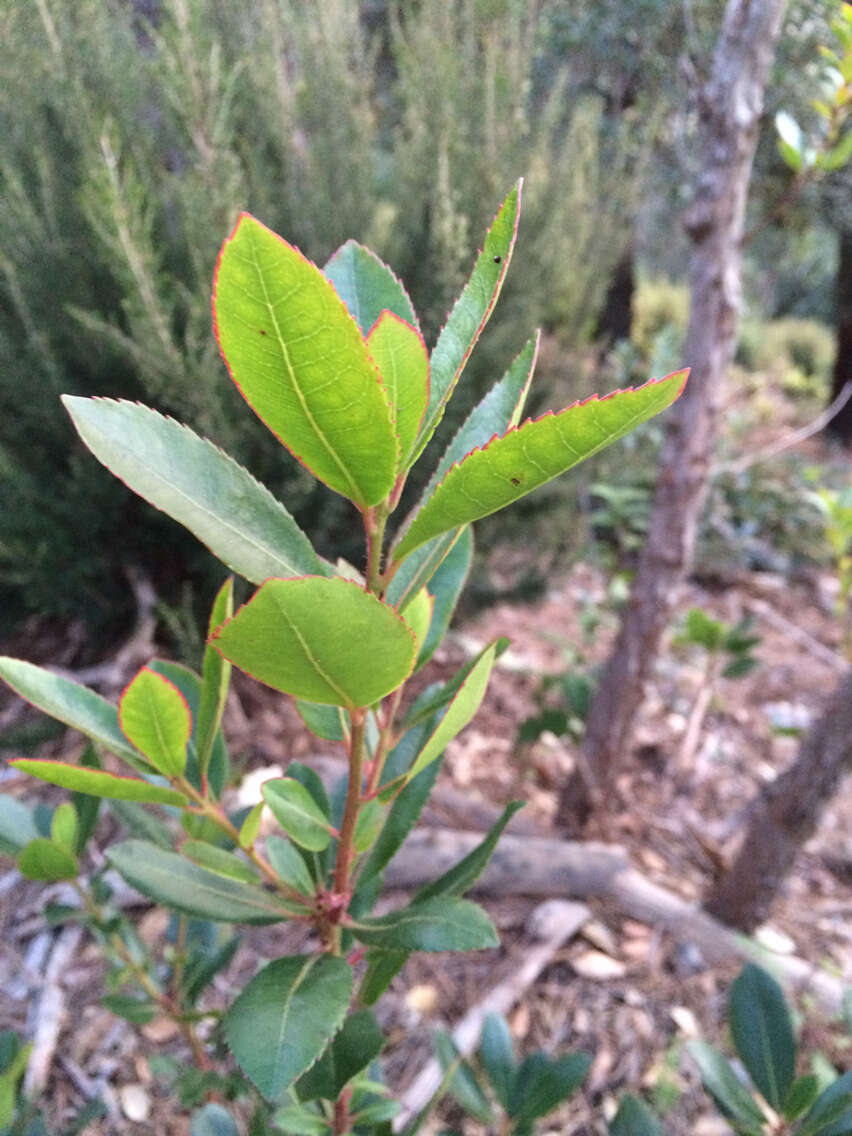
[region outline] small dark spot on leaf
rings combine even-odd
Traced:
[[[267,332],[266,331],[262,329],[258,329],[261,335],[266,336],[267,334]]]
[[[495,264],[500,264],[502,259],[501,255],[497,255],[493,257],[493,260]]]
[[[512,484],[515,486],[519,486],[521,483],[520,479],[515,477],[511,477],[510,479]]]

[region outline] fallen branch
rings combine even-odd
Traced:
[[[752,612],[807,650],[815,657],[838,672],[845,673],[849,666],[849,662],[836,652],[784,617],[763,600],[755,598],[748,601],[748,606]]]
[[[721,463],[713,468],[712,475],[716,476],[726,473],[741,473],[755,465],[771,459],[823,430],[834,417],[842,410],[852,397],[852,381],[845,384],[831,404],[826,408],[811,422],[800,428],[791,432],[765,448],[746,455],[737,460]]]
[[[592,916],[586,905],[558,900],[550,900],[535,908],[526,924],[529,934],[542,941],[524,951],[522,964],[493,988],[467,1012],[452,1032],[453,1043],[462,1057],[467,1057],[475,1048],[481,1036],[483,1024],[489,1013],[497,1013],[505,1016],[522,997],[550,962],[555,954]],[[402,1131],[411,1120],[426,1107],[440,1088],[444,1075],[439,1063],[434,1058],[428,1062],[405,1092],[401,1100],[402,1110],[394,1121],[394,1131]]]
[[[572,898],[598,897],[612,899],[625,915],[669,931],[680,940],[696,944],[710,965],[750,958],[771,970],[793,988],[808,987],[828,1010],[835,1013],[841,1009],[845,992],[844,983],[804,960],[771,952],[751,939],[728,928],[691,903],[647,879],[631,866],[626,851],[617,846],[504,835],[474,890],[484,895],[520,895]],[[481,834],[420,829],[414,831],[386,872],[386,884],[410,890],[446,871],[481,841]]]
[[[37,1098],[46,1087],[65,1013],[65,994],[62,988],[62,981],[84,933],[79,925],[71,924],[63,929],[56,940],[47,963],[39,996],[36,1005],[32,1030],[33,1047],[30,1056],[25,1077],[24,1090],[27,1097]]]

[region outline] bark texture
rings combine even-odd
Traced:
[[[799,851],[815,830],[823,810],[835,793],[844,774],[852,769],[852,675],[851,671],[835,691],[822,716],[805,737],[796,760],[785,773],[765,789],[753,810],[743,843],[731,868],[715,885],[704,905],[707,911],[726,923],[748,931],[763,922]]]
[[[830,401],[837,397],[848,382],[852,382],[852,228],[840,232],[839,251],[835,300],[836,352]],[[852,446],[852,401],[849,401],[828,425],[829,431],[848,444]]]
[[[586,821],[596,799],[605,800],[620,759],[626,754],[645,684],[656,657],[662,632],[670,621],[679,588],[691,564],[697,524],[707,491],[722,381],[733,356],[740,303],[741,245],[745,207],[768,73],[784,7],[784,0],[728,0],[709,78],[699,96],[701,164],[693,202],[684,220],[693,247],[689,265],[690,315],[683,361],[693,369],[683,395],[669,413],[650,528],[621,628],[592,705],[587,726],[584,768],[567,782],[562,795],[559,820],[572,828]]]

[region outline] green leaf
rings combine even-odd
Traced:
[[[497,1097],[504,1109],[508,1108],[516,1069],[515,1060],[510,1032],[505,1019],[502,1015],[492,1012],[486,1016],[483,1026],[479,1052],[480,1059]]]
[[[212,641],[228,660],[273,688],[311,701],[354,708],[371,705],[400,685],[412,670],[417,647],[414,637],[398,613],[353,582],[341,579],[268,580],[248,603],[216,633]]]
[[[540,342],[540,332],[536,332],[510,366],[502,378],[471,412],[446,449],[421,498],[421,507],[433,494],[437,486],[453,465],[459,463],[474,449],[484,446],[492,439],[519,425],[533,375]]]
[[[434,607],[427,635],[422,642],[415,669],[421,668],[433,655],[442,642],[451,622],[458,600],[465,585],[473,559],[473,536],[471,527],[465,527],[452,547],[429,581],[428,590],[434,599]]]
[[[79,872],[79,866],[75,855],[65,847],[49,839],[40,837],[33,840],[23,849],[18,859],[18,867],[21,874],[28,879],[51,882],[76,878]]]
[[[181,793],[167,786],[156,785],[140,779],[116,775],[100,770],[50,760],[22,758],[8,763],[21,772],[34,776],[42,780],[74,791],[108,799],[182,806],[187,804],[187,798]]]
[[[408,460],[429,398],[429,357],[423,338],[416,328],[390,311],[383,311],[367,335],[367,347],[380,373],[390,405],[392,419],[400,445],[400,465],[403,470],[408,468]]]
[[[231,666],[209,643],[204,650],[199,704],[195,725],[199,768],[202,779],[206,778],[212,752],[221,724],[230,682]],[[229,577],[221,587],[214,600],[208,626],[208,638],[213,635],[220,626],[233,616],[233,578]]]
[[[4,1031],[0,1036],[3,1041],[8,1040],[9,1053],[0,1070],[0,1131],[6,1132],[15,1118],[17,1089],[18,1083],[25,1074],[32,1049],[32,1044],[20,1045],[17,1035],[9,1031]],[[38,1136],[38,1129],[34,1135]]]
[[[476,713],[484,696],[490,674],[496,655],[496,644],[492,644],[482,654],[461,685],[429,738],[421,750],[407,775],[408,780],[412,779],[441,754],[449,742],[469,723]]]
[[[367,968],[358,993],[358,1000],[365,1006],[372,1006],[387,989],[394,978],[402,969],[409,956],[409,951],[369,950],[366,955]]]
[[[74,792],[71,799],[77,814],[78,822],[78,827],[75,851],[77,855],[81,854],[95,831],[97,824],[100,808],[100,799],[92,795]],[[86,768],[101,769],[101,764],[94,746],[88,742],[78,761],[79,765]]]
[[[519,1126],[546,1115],[576,1091],[586,1078],[591,1064],[591,1057],[583,1053],[565,1055],[552,1061],[544,1053],[535,1053],[525,1058],[518,1068],[512,1088],[509,1113],[515,1119]]]
[[[348,713],[340,707],[320,704],[297,699],[295,703],[295,707],[306,726],[317,736],[324,740],[339,742],[348,739],[350,730]]]
[[[352,989],[352,971],[344,959],[325,954],[281,958],[268,964],[249,982],[225,1016],[223,1024],[228,1045],[239,1065],[266,1098],[275,1099],[319,1057],[340,1026],[349,1006]]]
[[[431,437],[440,421],[460,375],[496,303],[513,251],[518,225],[522,182],[518,181],[502,204],[486,236],[470,277],[441,331],[430,360],[430,391],[428,407],[420,428],[413,457],[417,458]]]
[[[124,879],[141,893],[173,909],[214,921],[259,924],[278,922],[297,912],[298,908],[259,887],[224,878],[193,863],[181,856],[144,841],[132,839],[109,848],[106,853],[108,860]]]
[[[367,945],[393,951],[460,951],[482,949],[498,945],[497,935],[491,922],[481,907],[465,900],[442,896],[375,918],[363,919],[351,927],[355,937]]]
[[[187,747],[192,731],[192,716],[187,702],[176,686],[163,676],[146,667],[139,672],[123,692],[119,705],[119,719],[122,730],[133,745],[140,750],[157,770],[167,777],[180,777],[186,766]]]
[[[384,1124],[393,1119],[400,1111],[401,1107],[400,1103],[394,1100],[386,1099],[373,1101],[365,1106],[359,1108],[353,1119],[356,1129],[360,1129],[364,1126]],[[383,1136],[385,1130],[381,1130]]]
[[[360,880],[362,884],[382,872],[396,854],[416,822],[433,788],[441,764],[437,760],[409,782],[395,799],[388,813],[381,831],[361,872]],[[427,729],[420,729],[416,736],[417,740],[427,736]]]
[[[709,651],[718,651],[722,646],[725,638],[726,630],[724,623],[709,616],[700,608],[692,608],[687,613],[685,621],[685,634],[687,641],[704,647]]]
[[[252,848],[259,834],[261,819],[265,803],[262,799],[254,805],[246,815],[239,830],[239,846],[244,849]]]
[[[27,844],[39,836],[34,820],[32,810],[16,799],[5,793],[0,795],[0,854],[15,855]]]
[[[653,1112],[637,1097],[627,1094],[622,1098],[617,1111],[609,1126],[609,1136],[664,1136],[663,1130]]]
[[[524,802],[511,802],[504,810],[500,818],[492,827],[482,842],[450,870],[431,883],[421,887],[415,895],[414,902],[419,902],[439,896],[461,896],[474,884],[490,860],[500,836],[513,815],[524,806]]]
[[[87,687],[19,659],[0,657],[0,675],[17,694],[50,716],[79,731],[141,772],[151,773],[151,768],[139,752],[128,743],[120,729],[117,708]]]
[[[227,939],[210,954],[195,953],[184,968],[182,988],[186,1002],[193,1006],[202,992],[218,973],[228,965],[234,956],[240,944],[240,938],[235,935]]]
[[[817,164],[823,169],[829,171],[835,171],[845,166],[852,156],[852,130],[847,129],[846,133],[836,145],[819,157]]]
[[[408,606],[423,587],[427,585],[460,538],[464,528],[459,527],[429,541],[418,548],[401,563],[395,571],[386,593],[386,600],[400,612],[404,612]]]
[[[795,149],[784,138],[778,137],[778,151],[784,162],[793,172],[797,173],[801,171],[804,165],[804,155]]]
[[[296,1105],[287,1105],[277,1110],[272,1118],[275,1127],[290,1136],[329,1136],[332,1130],[330,1124],[317,1113],[309,1111]]]
[[[751,657],[742,657],[736,659],[725,667],[722,671],[722,677],[733,679],[737,679],[751,672],[757,665],[757,660]]]
[[[494,1119],[491,1107],[469,1064],[462,1058],[450,1035],[442,1030],[436,1030],[432,1038],[433,1047],[442,1071],[450,1077],[443,1082],[446,1092],[451,1095],[467,1114],[486,1125],[492,1124]]]
[[[254,867],[227,850],[215,846],[204,841],[191,839],[183,842],[180,847],[180,853],[198,865],[224,877],[254,884],[259,883],[259,875]]]
[[[845,1136],[852,1131],[852,1072],[847,1072],[837,1079],[822,1092],[796,1132],[796,1136]]]
[[[405,718],[405,726],[411,727],[434,715],[451,701],[476,666],[487,652],[494,649],[495,659],[500,657],[509,646],[509,639],[500,638],[490,643],[459,669],[453,677],[446,682],[433,684],[426,688],[413,702]]]
[[[305,896],[313,896],[315,887],[302,856],[290,841],[274,835],[266,837],[266,853],[272,868],[283,881]]]
[[[245,469],[207,440],[150,408],[132,402],[66,396],[62,399],[81,437],[91,452],[135,493],[192,532],[226,567],[257,585],[270,577],[309,574],[331,574],[331,569],[318,558],[309,541],[282,504]]]
[[[398,562],[425,542],[438,535],[500,510],[611,444],[672,403],[682,391],[687,372],[681,371],[660,380],[650,381],[642,387],[615,392],[601,399],[595,395],[556,414],[550,413],[523,424],[468,455],[448,472],[395,547],[394,560]]]
[[[767,1119],[750,1094],[742,1085],[728,1061],[714,1047],[698,1039],[687,1043],[687,1050],[697,1065],[705,1088],[731,1117],[747,1128],[761,1130],[765,1124]]]
[[[317,772],[311,767],[300,762],[293,761],[287,767],[287,776],[297,781],[305,787],[322,814],[327,818],[332,817],[332,805],[324,784]]]
[[[368,850],[373,844],[382,828],[385,818],[385,809],[378,800],[374,799],[365,803],[360,810],[356,823],[353,839],[353,843],[356,853],[362,853]]]
[[[389,493],[395,480],[399,454],[387,396],[359,329],[329,280],[301,253],[245,212],[222,248],[216,270],[213,302],[216,333],[224,360],[243,397],[272,432],[315,476],[362,508],[375,505]]]
[[[239,1136],[239,1130],[236,1123],[229,1113],[220,1105],[211,1101],[192,1114],[190,1126],[190,1136]]]
[[[796,1078],[792,1083],[784,1103],[783,1114],[786,1119],[791,1120],[795,1119],[812,1106],[819,1094],[820,1083],[818,1077],[813,1074],[808,1074]]]
[[[152,1021],[158,1012],[157,1006],[146,996],[126,994],[114,994],[101,997],[101,1005],[117,1016],[136,1025],[143,1025]]]
[[[267,780],[262,786],[263,797],[281,827],[296,844],[311,851],[321,851],[328,846],[332,835],[330,822],[320,809],[307,789],[298,781],[292,778]]]
[[[403,285],[390,268],[368,249],[350,239],[335,252],[324,267],[323,272],[331,281],[365,337],[385,309],[412,325],[418,326],[414,309]]]
[[[405,621],[412,632],[419,647],[425,639],[431,622],[434,606],[434,599],[424,587],[414,598],[405,610]]]
[[[421,507],[432,493],[443,473],[478,445],[484,445],[496,434],[501,434],[519,422],[532,374],[538,343],[537,335],[526,346],[500,381],[471,413],[447,449],[420,502]],[[430,584],[430,591],[436,594],[431,583],[442,569],[445,560],[455,560],[456,564],[472,556],[472,536],[464,526],[437,537],[418,548],[397,570],[388,589],[388,601],[403,611],[421,586]],[[418,666],[434,652],[438,631],[438,626],[424,646]]]
[[[753,1082],[775,1111],[781,1110],[795,1075],[796,1044],[792,1024],[781,987],[766,971],[748,962],[730,990],[729,1018],[734,1044]]]
[[[126,831],[132,836],[150,842],[169,851],[173,849],[174,840],[172,831],[167,824],[143,805],[126,801],[120,801],[110,798],[109,811],[114,814]]]
[[[55,808],[51,821],[51,829],[50,836],[52,841],[64,848],[71,854],[75,854],[78,829],[78,820],[75,808],[70,802],[63,802]]]
[[[193,728],[188,747],[185,775],[196,789],[201,789],[201,780],[197,746],[197,723],[201,694],[202,681],[198,674],[182,664],[166,660],[155,659],[148,664],[148,668],[164,677],[178,689],[186,701],[193,719]],[[223,734],[220,728],[216,733],[208,768],[209,787],[215,796],[220,797],[227,781],[229,760]]]
[[[317,1099],[336,1100],[346,1085],[380,1055],[385,1043],[385,1038],[373,1014],[366,1008],[348,1014],[343,1025],[321,1057],[297,1082],[296,1091],[301,1102]]]

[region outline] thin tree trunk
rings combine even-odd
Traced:
[[[829,401],[833,401],[848,382],[852,382],[852,230],[847,229],[840,232],[835,304],[836,354],[832,382],[832,391]],[[849,401],[828,425],[829,431],[848,444],[852,444],[852,401]]]
[[[684,360],[693,369],[684,393],[667,416],[667,429],[650,527],[619,634],[591,707],[584,746],[587,775],[575,774],[565,786],[560,803],[560,822],[572,826],[586,821],[596,798],[605,800],[618,765],[627,752],[635,719],[664,629],[670,621],[679,588],[691,564],[696,528],[706,493],[722,382],[733,355],[740,298],[740,249],[746,200],[767,77],[785,0],[728,0],[709,80],[700,95],[701,165],[694,200],[684,221],[693,246],[689,269],[691,304]]]
[[[822,716],[805,736],[796,759],[789,769],[764,790],[753,810],[745,838],[733,865],[711,890],[704,905],[708,912],[730,925],[749,931],[764,920],[799,851],[815,830],[822,812],[835,793],[844,774],[852,768],[852,675],[851,671],[833,694]]]

